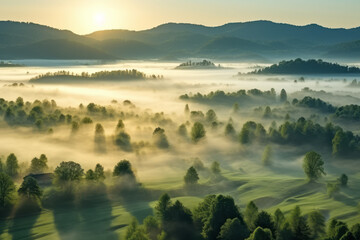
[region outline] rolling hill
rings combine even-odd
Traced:
[[[272,61],[298,57],[305,58],[348,58],[355,59],[360,58],[359,42],[360,38],[360,28],[344,29],[345,28],[332,29],[313,24],[301,26],[265,21],[258,21],[239,23],[230,23],[214,27],[184,23],[166,23],[150,29],[140,31],[120,30],[107,30],[94,32],[90,34],[82,36],[67,30],[62,30],[32,23],[0,21],[0,59],[28,58],[71,59],[81,58],[98,59],[132,59],[199,58],[203,57],[234,60],[249,59],[256,61],[264,61],[268,59]],[[58,50],[51,50],[55,45]]]

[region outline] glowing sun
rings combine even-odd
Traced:
[[[94,15],[93,17],[94,25],[98,28],[104,27],[105,21],[105,14],[101,12],[99,12],[95,14]]]

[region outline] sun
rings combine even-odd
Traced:
[[[105,14],[102,12],[98,12],[94,14],[93,17],[94,25],[98,28],[104,27],[105,22],[106,18]]]

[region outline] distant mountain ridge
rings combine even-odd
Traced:
[[[0,21],[0,59],[15,59],[34,58],[57,59],[151,59],[210,58],[218,59],[264,61],[268,58],[272,61],[297,57],[306,58],[349,59],[360,59],[360,28],[328,28],[315,24],[300,26],[282,23],[276,23],[269,21],[257,21],[238,23],[229,23],[214,27],[185,23],[166,23],[150,29],[140,31],[122,30],[107,30],[94,32],[86,35],[79,35],[67,30],[61,30],[38,24],[7,21]],[[60,54],[59,48],[68,54]]]

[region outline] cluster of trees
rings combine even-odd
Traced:
[[[33,102],[24,102],[23,98],[19,97],[14,101],[7,101],[1,98],[0,101],[0,115],[3,116],[5,122],[12,126],[33,126],[36,128],[41,130],[47,127],[63,123],[71,123],[73,116],[69,114],[63,114],[57,106],[56,102],[53,100],[50,101],[46,100],[41,101],[37,100]]]
[[[352,120],[359,121],[360,119],[360,106],[358,105],[351,104],[351,105],[342,106],[338,108],[337,109],[334,115],[337,118],[347,120]]]
[[[312,108],[316,109],[325,113],[334,113],[337,109],[337,108],[330,104],[325,102],[318,98],[313,98],[309,96],[307,96],[300,100],[300,102],[297,98],[293,99],[292,103],[294,106],[298,106],[303,107]]]
[[[59,81],[83,80],[125,80],[148,79],[161,79],[164,77],[160,75],[156,76],[156,75],[148,75],[135,69],[130,70],[126,69],[127,70],[107,71],[102,71],[90,74],[86,72],[80,74],[76,74],[71,72],[65,71],[60,71],[53,73],[47,72],[49,73],[39,75],[31,79],[30,82],[38,82]]]
[[[321,59],[317,60],[311,59],[306,61],[299,58],[298,59],[287,61],[282,61],[277,64],[274,64],[268,67],[262,69],[256,70],[250,74],[331,74],[335,73],[338,74],[340,73],[345,74],[349,74],[351,73],[356,74],[360,73],[360,69],[356,67],[341,66],[341,65],[334,63],[325,62]]]
[[[127,229],[125,239],[157,240],[160,239],[182,239],[233,240],[311,240],[319,239],[334,240],[360,239],[360,224],[355,224],[349,229],[346,223],[333,219],[329,223],[327,229],[325,218],[321,212],[317,210],[312,211],[306,215],[302,214],[299,206],[296,206],[286,217],[282,211],[278,209],[272,214],[259,209],[253,201],[249,202],[242,213],[240,209],[235,203],[233,198],[229,196],[219,195],[209,195],[192,211],[184,206],[179,200],[173,202],[168,194],[164,194],[160,197],[155,209],[156,215],[146,217],[141,227],[135,218]]]
[[[53,174],[50,174],[54,185],[65,192],[71,189],[72,183],[77,183],[84,180],[90,183],[103,182],[106,176],[104,168],[101,164],[96,164],[95,169],[90,169],[85,172],[81,165],[72,161],[62,162],[55,169]],[[14,182],[19,176],[19,164],[15,154],[10,154],[7,159],[5,164],[0,161],[0,211],[10,205],[15,198],[16,187]],[[43,153],[39,158],[35,158],[31,161],[31,165],[29,170],[29,174],[24,177],[22,183],[17,191],[20,197],[26,196],[30,200],[41,200],[43,191],[36,179],[37,174],[43,173],[48,169],[46,156]],[[136,181],[136,177],[132,168],[131,163],[127,160],[121,160],[114,168],[112,174],[114,178],[118,179],[117,183],[121,183],[125,182],[127,187],[133,187],[137,185]]]
[[[274,142],[280,144],[312,144],[319,147],[327,147],[332,150],[332,154],[335,156],[342,156],[340,157],[352,156],[360,152],[360,138],[349,131],[344,131],[340,126],[335,126],[331,123],[326,124],[326,126],[322,126],[302,117],[293,122],[287,121],[277,128],[274,122],[267,132],[262,124],[249,121],[244,124],[238,136],[240,143],[247,144],[256,141],[264,143],[269,142]]]
[[[360,81],[358,82],[355,78],[349,85],[349,87],[360,87]]]
[[[220,64],[217,66],[212,62],[208,60],[204,60],[199,62],[194,62],[190,60],[190,61],[183,63],[182,63],[174,69],[179,69],[196,68],[221,68]]]
[[[269,91],[262,91],[257,89],[245,90],[240,90],[236,92],[226,93],[223,91],[218,90],[214,92],[213,91],[207,94],[196,93],[195,95],[189,94],[180,95],[180,99],[184,100],[188,100],[207,103],[211,102],[218,103],[225,103],[223,102],[230,103],[239,102],[243,104],[252,104],[259,103],[263,101],[272,102],[276,102],[276,93],[273,88]],[[281,98],[284,99],[284,96]]]

